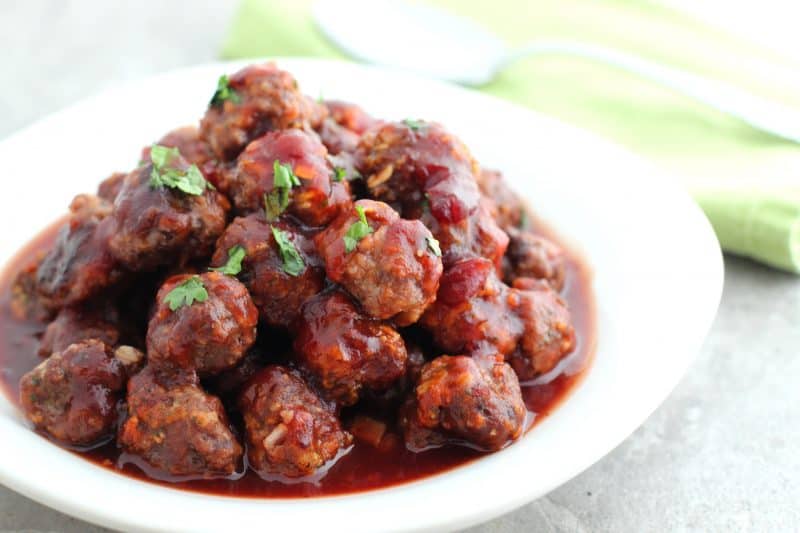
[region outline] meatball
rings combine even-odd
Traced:
[[[227,199],[219,193],[204,186],[197,194],[168,186],[153,185],[152,180],[155,165],[151,162],[129,173],[114,203],[114,209],[110,219],[114,224],[114,231],[109,243],[110,251],[117,260],[132,271],[148,271],[167,264],[182,264],[192,259],[210,255],[215,241],[225,228],[227,211],[229,207]],[[181,155],[171,155],[162,172],[177,171],[187,174],[191,170],[188,162]]]
[[[399,207],[405,218],[421,218],[440,242],[446,267],[462,259],[476,256],[489,258],[499,267],[508,239],[496,224],[487,207],[483,206],[476,179],[478,167],[466,147],[439,124],[407,120],[402,123],[388,123],[367,132],[362,137],[355,155],[357,168],[366,178],[367,187],[373,197]]]
[[[121,188],[127,175],[126,173],[119,172],[115,172],[99,184],[97,191],[97,196],[102,199],[110,203],[113,203]]]
[[[199,387],[196,375],[190,372],[160,371],[149,366],[129,380],[127,395],[127,418],[121,426],[118,436],[118,444],[124,452],[140,458],[151,468],[156,469],[156,477],[175,476],[186,478],[209,478],[230,476],[236,472],[242,460],[242,448],[231,430],[221,400],[206,393]]]
[[[36,428],[46,433],[54,439],[68,445],[84,447],[99,443],[113,436],[117,418],[117,402],[122,398],[125,381],[125,372],[122,364],[114,358],[109,347],[99,340],[87,340],[70,346],[54,354],[22,377],[20,384],[20,400],[23,412]]]
[[[111,208],[109,203],[97,197],[89,195],[78,195],[70,205],[71,214],[69,220],[59,232],[53,247],[38,266],[36,274],[36,285],[43,302],[50,308],[57,309],[83,301],[116,284],[124,278],[124,271],[111,254],[108,246],[109,238],[112,233],[109,215]]]
[[[548,240],[532,233],[512,228],[507,232],[511,240],[503,262],[504,280],[511,285],[518,278],[530,278],[546,280],[555,290],[559,291],[563,288],[566,274],[566,257],[560,247]]]
[[[553,369],[562,358],[573,351],[576,345],[576,334],[571,322],[571,316],[564,301],[548,283],[540,280],[525,283],[525,290],[516,291],[520,298],[515,310],[525,328],[516,348],[507,358],[521,380],[528,380]]]
[[[226,405],[231,398],[235,398],[244,385],[260,370],[265,366],[264,361],[264,357],[256,349],[250,349],[235,367],[221,372],[205,380],[204,383],[210,392],[222,398]]]
[[[389,206],[381,202],[362,200],[355,203],[355,208],[339,215],[330,226],[316,236],[315,241],[325,263],[327,275],[332,280],[340,284],[354,296],[368,315],[381,319],[393,318],[398,325],[408,325],[415,322],[431,302],[435,300],[442,269],[439,246],[428,229],[419,221],[404,220]],[[370,231],[355,243],[349,235],[354,227],[365,222]]]
[[[239,245],[246,251],[238,277],[249,291],[263,323],[277,327],[288,327],[297,316],[303,303],[312,296],[320,292],[325,287],[325,273],[313,243],[289,220],[280,220],[272,224],[265,222],[263,214],[259,213],[234,219],[217,242],[217,248],[211,262],[212,266],[219,267],[227,262],[230,250]],[[283,254],[293,252],[286,247],[293,249],[298,255],[284,259]],[[280,247],[275,238],[276,234],[282,239]]]
[[[273,365],[263,369],[249,382],[239,397],[239,405],[245,423],[249,466],[262,476],[268,479],[278,476],[297,478],[322,473],[346,452],[352,441],[352,436],[343,430],[338,420],[331,411],[301,378],[282,367]]]
[[[328,396],[340,405],[351,405],[357,402],[361,388],[379,391],[388,389],[395,381],[404,376],[406,371],[407,353],[403,340],[397,331],[382,322],[369,318],[360,313],[350,298],[341,291],[335,290],[315,296],[306,302],[295,325],[296,335],[294,342],[294,350],[303,369],[310,374]]]
[[[40,322],[46,322],[51,318],[52,312],[46,306],[37,289],[37,272],[44,255],[42,254],[30,262],[18,272],[11,286],[9,306],[13,316],[19,320],[28,320]]]
[[[428,363],[423,367],[419,382],[401,413],[400,424],[404,431],[407,449],[419,451],[448,442],[464,443],[488,451],[499,450],[523,434],[526,411],[516,375],[500,356],[486,356],[476,357],[443,355]]]
[[[347,181],[333,182],[334,170],[327,158],[327,150],[314,135],[300,130],[288,130],[268,133],[249,144],[239,157],[230,180],[229,189],[233,203],[240,213],[246,213],[264,210],[266,200],[270,216],[277,216],[284,208],[310,226],[320,226],[326,224],[336,216],[343,207],[351,203]],[[281,172],[280,181],[276,181],[276,171]]]
[[[512,289],[498,279],[492,264],[485,259],[471,259],[458,263],[443,275],[437,300],[423,316],[420,322],[432,335],[437,345],[449,352],[488,353],[499,353],[507,358],[521,379],[530,379],[553,368],[559,360],[575,349],[575,334],[570,315],[565,303],[547,282],[521,277]]]
[[[318,132],[321,141],[331,155],[337,155],[345,153],[353,153],[356,149],[359,139],[359,135],[348,129],[340,125],[332,119],[329,118],[324,120]]]
[[[149,322],[146,341],[149,362],[156,366],[170,366],[195,370],[202,375],[216,373],[235,366],[255,341],[258,313],[245,286],[234,278],[215,271],[198,275],[179,275],[169,278],[158,291],[155,310]]]
[[[518,195],[509,187],[499,171],[486,169],[481,169],[477,176],[477,180],[480,191],[485,198],[489,200],[493,217],[501,228],[506,231],[512,228],[519,228],[523,226],[526,220],[525,207]]]
[[[522,332],[522,325],[513,311],[514,302],[518,299],[517,295],[497,278],[493,263],[485,259],[470,259],[458,263],[445,272],[441,279],[437,300],[420,320],[421,324],[428,329],[439,347],[451,353],[473,352],[485,350],[506,355],[513,351]]]
[[[65,307],[57,315],[55,319],[46,328],[39,346],[39,355],[46,356],[63,350],[73,343],[89,339],[97,339],[112,347],[117,345],[120,340],[119,316],[114,306],[86,305],[71,307]]]
[[[208,143],[218,159],[225,161],[233,160],[249,142],[269,131],[297,128],[307,128],[317,126],[327,112],[299,91],[296,80],[289,74],[270,63],[245,67],[230,77],[224,87],[215,94],[201,122],[200,135]],[[222,91],[228,92],[227,97]]]

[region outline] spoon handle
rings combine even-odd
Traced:
[[[800,144],[800,112],[781,104],[758,97],[728,84],[700,77],[691,73],[652,62],[637,56],[613,49],[600,46],[569,41],[548,41],[533,41],[508,54],[497,66],[497,71],[523,57],[544,54],[557,54],[581,57],[610,65],[639,76],[692,98],[721,112],[733,116],[758,129]]]

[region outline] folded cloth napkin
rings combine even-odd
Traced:
[[[724,249],[785,270],[800,274],[800,146],[766,134],[682,96],[605,65],[567,56],[537,57],[518,61],[481,89],[604,135],[651,159],[682,179],[710,220]],[[482,0],[428,0],[432,4],[477,21],[514,46],[536,38],[571,39],[626,50],[655,61],[734,84],[755,94],[800,107],[800,63],[703,25],[667,9],[646,2],[575,0],[499,0],[488,3]],[[223,57],[296,56],[345,57],[316,28],[309,11],[313,0],[243,0],[222,50]]]

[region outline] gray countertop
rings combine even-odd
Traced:
[[[736,258],[726,257],[725,285],[720,311],[710,334],[691,369],[665,403],[635,433],[600,462],[550,494],[513,513],[470,530],[476,532],[569,531],[791,531],[800,529],[800,279]],[[48,2],[37,0],[24,2],[0,1],[0,87],[0,138],[49,113],[118,82],[182,66],[213,60],[235,3],[231,2],[165,2],[152,0],[111,4],[98,0]],[[0,531],[99,531],[103,530],[48,509],[0,486]]]

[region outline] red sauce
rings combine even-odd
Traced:
[[[326,496],[376,489],[420,479],[458,467],[481,457],[483,453],[465,447],[448,446],[419,453],[410,453],[401,444],[388,451],[380,451],[369,445],[357,442],[351,452],[339,460],[320,481],[289,484],[276,481],[265,481],[251,471],[237,479],[189,481],[170,483],[148,478],[142,470],[130,463],[120,466],[120,453],[113,442],[87,452],[77,452],[81,457],[137,479],[181,489],[229,496],[275,498]],[[595,313],[590,269],[576,254],[570,252],[566,277],[567,281],[563,294],[569,305],[577,334],[578,344],[576,350],[566,358],[551,373],[523,386],[523,394],[534,425],[554,411],[589,369],[595,346]],[[58,222],[39,234],[11,260],[0,278],[0,386],[13,404],[18,404],[18,380],[42,360],[37,354],[38,343],[45,324],[17,320],[10,311],[10,289],[15,275],[41,251],[50,247],[62,222]],[[550,231],[541,230],[550,240],[555,237]]]

